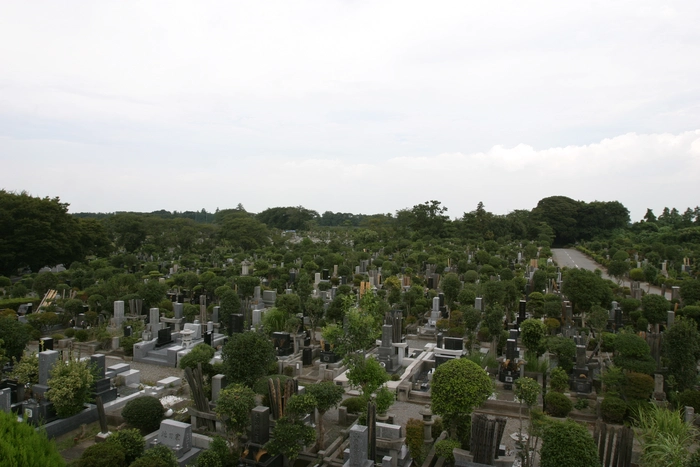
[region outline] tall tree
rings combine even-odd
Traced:
[[[69,204],[61,202],[59,198],[35,198],[24,192],[18,194],[0,190],[0,273],[7,275],[15,274],[19,268],[28,267],[35,271],[46,265],[52,266],[61,263],[68,265],[74,261],[82,259],[81,232],[79,221],[67,213]]]

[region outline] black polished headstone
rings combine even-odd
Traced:
[[[463,338],[447,337],[444,340],[444,348],[447,350],[463,350],[464,345]]]
[[[313,364],[313,357],[312,359],[313,352],[311,348],[305,347],[302,351],[302,364],[305,366],[309,366]]]
[[[204,343],[210,346],[212,346],[212,341],[213,333],[212,331],[209,331],[205,332],[203,337],[204,341]]]
[[[158,346],[162,346],[168,344],[173,341],[172,340],[171,334],[171,330],[168,326],[166,328],[158,330],[158,337],[157,344]]]
[[[244,329],[244,318],[242,314],[232,314],[230,317],[230,325],[231,333],[242,333]]]
[[[40,351],[50,350],[54,350],[54,342],[53,338],[47,337],[45,337],[40,339]]]

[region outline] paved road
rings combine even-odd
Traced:
[[[605,267],[597,263],[587,256],[575,249],[558,249],[556,248],[552,250],[553,260],[561,267],[567,267],[571,268],[575,267],[593,271],[596,269],[601,269],[603,278],[612,280],[616,282],[616,279],[608,275]],[[643,282],[641,285],[643,290],[650,293],[661,294],[661,288],[654,286],[649,287],[649,283]],[[623,286],[630,286],[630,280],[623,280]],[[670,291],[666,293],[666,298],[671,299]]]

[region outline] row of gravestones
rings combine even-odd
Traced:
[[[50,388],[49,381],[52,369],[58,362],[63,362],[61,352],[52,350],[44,350],[38,354],[39,365],[38,376],[38,383],[31,387],[35,400],[24,401],[24,387],[15,381],[3,381],[4,388],[0,391],[0,409],[6,411],[12,410],[27,415],[30,422],[37,424],[40,422],[47,423],[56,418],[52,403],[46,400],[45,395]],[[136,370],[131,370],[129,364],[119,364],[106,368],[105,355],[101,354],[96,354],[89,357],[89,361],[95,372],[96,377],[91,398],[99,397],[106,403],[117,399],[117,388],[112,385],[111,378],[121,377],[125,385],[133,387],[140,383],[140,372]]]

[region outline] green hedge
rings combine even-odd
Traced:
[[[554,391],[549,391],[545,397],[545,411],[550,415],[556,417],[566,417],[573,408],[573,403],[568,397],[561,393]]]
[[[606,395],[601,404],[601,414],[604,422],[608,423],[619,424],[623,422],[627,411],[627,404],[619,397],[612,395]]]
[[[8,308],[17,311],[20,305],[28,303],[33,303],[33,311],[36,311],[37,307],[41,303],[41,299],[37,298],[27,297],[21,298],[15,298],[0,300],[0,310]]]

